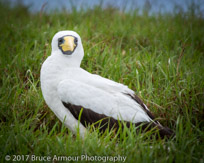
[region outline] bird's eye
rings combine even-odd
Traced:
[[[63,38],[59,38],[58,41],[59,43],[63,43]]]
[[[74,40],[75,44],[77,44],[78,43],[78,39],[76,37]]]

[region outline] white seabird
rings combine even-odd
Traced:
[[[171,130],[163,127],[158,122],[154,120],[154,116],[150,112],[146,106],[135,94],[131,89],[124,85],[88,72],[81,68],[80,65],[84,55],[84,52],[80,36],[75,31],[61,31],[56,33],[52,40],[52,49],[51,56],[48,57],[42,65],[40,78],[42,93],[47,104],[56,115],[72,132],[77,133],[77,127],[79,127],[80,136],[84,137],[86,130],[86,125],[94,123],[102,119],[101,124],[103,125],[102,130],[104,130],[108,127],[118,127],[118,120],[129,123],[140,124],[143,122],[149,123],[150,122],[159,129],[161,135],[172,135]],[[81,109],[83,109],[81,113],[80,124],[78,120]]]

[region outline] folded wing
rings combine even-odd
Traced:
[[[87,113],[83,115],[86,116],[87,122],[94,118],[89,118],[94,116],[96,120],[100,120],[103,117],[110,117],[116,120],[121,120],[135,123],[142,122],[147,122],[151,121],[151,119],[144,110],[140,104],[133,100],[130,96],[123,93],[117,92],[119,93],[111,93],[101,89],[88,84],[83,83],[78,81],[72,80],[68,79],[70,80],[65,80],[59,83],[58,88],[58,95],[60,98],[63,104],[74,114],[78,115],[79,113],[79,108],[83,108],[83,112],[87,112]]]

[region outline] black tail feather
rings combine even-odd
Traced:
[[[157,139],[158,137],[162,138],[162,139],[166,137],[167,138],[173,138],[171,137],[175,136],[175,134],[172,130],[167,127],[163,127],[163,126],[154,122],[143,122],[135,124],[140,127],[139,128],[141,127],[141,130],[144,132],[151,131],[149,130],[153,131],[154,134],[155,132]]]

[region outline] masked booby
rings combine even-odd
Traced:
[[[80,67],[84,54],[81,38],[75,31],[60,31],[54,35],[51,45],[52,45],[52,50],[51,54],[44,62],[41,68],[40,80],[41,82],[41,87],[44,99],[49,107],[56,115],[72,132],[76,133],[78,126],[81,137],[84,137],[87,125],[101,121],[101,126],[100,130],[104,131],[107,128],[119,128],[118,121],[126,122],[127,126],[129,126],[131,122],[136,125],[146,123],[142,128],[147,128],[147,124],[151,123],[150,127],[156,127],[159,131],[161,137],[167,136],[168,137],[172,135],[172,131],[169,129],[164,127],[157,121],[144,103],[135,94],[133,90],[124,85],[102,77],[98,75],[89,73]],[[80,123],[78,121],[81,112]]]

